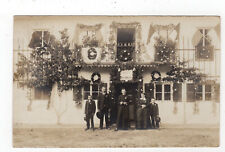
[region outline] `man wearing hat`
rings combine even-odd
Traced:
[[[160,120],[159,113],[158,105],[155,101],[155,98],[152,98],[150,104],[150,115],[152,123],[152,128],[159,128],[159,120],[160,122],[159,118]]]
[[[94,122],[93,118],[96,110],[96,105],[94,100],[92,100],[92,96],[90,95],[89,95],[85,105],[85,117],[87,124],[87,128],[84,130],[88,130],[90,127],[90,120],[91,122],[91,127],[93,130],[94,132]]]
[[[102,92],[99,94],[98,99],[97,108],[98,106],[98,112],[100,120],[100,127],[98,128],[103,129],[103,123],[105,117],[106,130],[107,129],[109,128],[109,119],[108,119],[110,107],[110,101],[109,96],[106,92],[106,88],[104,87],[102,87]]]
[[[119,124],[122,116],[122,128],[124,129],[128,129],[128,116],[129,118],[128,114],[129,116],[128,111],[128,98],[126,94],[126,90],[123,88],[121,91],[122,94],[119,96],[118,101],[118,107],[117,118],[115,131],[117,131],[119,127]]]

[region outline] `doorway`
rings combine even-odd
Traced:
[[[121,94],[121,90],[124,88],[128,97],[129,103],[129,122],[135,121],[136,119],[136,112],[135,114],[136,108],[136,102],[138,97],[139,91],[138,92],[139,84],[138,82],[124,82],[118,81],[120,82],[114,82],[114,89],[115,89],[114,93],[115,105],[113,106],[112,115],[111,119],[112,123],[115,123],[117,118],[118,99],[118,98]]]

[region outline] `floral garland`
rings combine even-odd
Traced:
[[[135,28],[136,34],[135,36],[136,40],[136,45],[135,43],[136,48],[135,48],[137,55],[136,61],[139,61],[140,60],[140,56],[139,58],[141,51],[141,24],[137,22],[126,23],[122,23],[112,22],[112,24],[110,26],[110,31],[109,42],[108,46],[110,54],[111,54],[111,58],[112,60],[116,60],[117,61],[116,57],[116,53],[117,47],[116,49],[117,44],[116,39],[116,34],[118,33],[116,33],[118,28]]]

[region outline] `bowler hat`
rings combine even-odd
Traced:
[[[97,118],[101,119],[103,116],[102,112],[97,112],[96,114]]]
[[[160,122],[161,120],[161,119],[158,115],[156,118],[156,122]]]

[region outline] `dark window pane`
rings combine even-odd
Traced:
[[[98,84],[93,84],[92,87],[92,91],[98,91]]]
[[[90,91],[90,84],[84,84],[84,91]]]
[[[164,96],[165,100],[170,100],[171,98],[170,97],[170,93],[165,93]]]
[[[107,83],[101,83],[99,87],[99,91],[103,90],[102,89],[102,87],[105,87],[107,93]]]
[[[205,85],[205,92],[211,92],[211,85]]]
[[[206,93],[205,96],[206,101],[207,100],[211,100],[212,98],[211,97],[211,93]]]
[[[156,93],[156,100],[162,100],[162,93]]]
[[[97,92],[93,92],[92,95],[92,97],[95,101],[98,97],[98,93]]]
[[[146,97],[150,99],[154,97],[154,84],[152,83],[146,83],[145,85],[145,89]]]
[[[158,84],[156,86],[156,92],[162,92],[162,85]]]
[[[182,84],[174,83],[173,86],[173,100],[176,101],[181,101],[182,99]]]
[[[202,92],[202,85],[197,85],[196,92]]]
[[[90,95],[90,92],[84,92],[84,99],[87,100],[88,99],[88,95]]]
[[[194,84],[187,84],[187,101],[191,101],[189,102],[195,101],[195,88]]]
[[[202,93],[196,93],[196,100],[202,100]]]
[[[164,85],[164,92],[170,92],[170,85]]]

